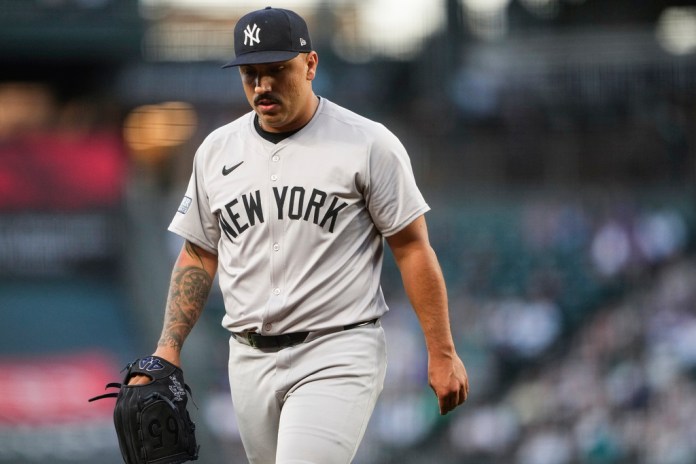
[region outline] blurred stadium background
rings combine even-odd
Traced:
[[[384,289],[392,309],[384,321],[390,346],[390,367],[385,389],[355,462],[365,464],[461,463],[466,464],[696,464],[696,256],[696,7],[693,2],[640,0],[279,0],[271,5],[295,9],[307,18],[321,59],[317,93],[389,126],[409,149],[416,175],[433,211],[428,214],[432,239],[448,282],[454,334],[472,381],[468,405],[443,419],[427,386],[423,342],[389,256],[384,273]],[[219,68],[232,54],[232,26],[240,15],[267,3],[229,0],[0,0],[0,463],[121,463],[111,420],[111,401],[87,404],[133,357],[151,352],[159,334],[169,274],[180,241],[165,230],[185,188],[195,148],[209,131],[248,111],[236,72]],[[225,370],[227,336],[219,324],[224,307],[216,290],[184,351],[187,380],[194,388],[202,463],[245,463],[232,413]]]

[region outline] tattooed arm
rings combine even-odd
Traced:
[[[186,240],[180,252],[172,272],[168,296],[165,311],[163,329],[154,354],[180,366],[180,354],[184,342],[198,320],[205,306],[217,268],[217,256]],[[139,376],[133,378],[128,384],[137,384],[150,382],[148,378]]]

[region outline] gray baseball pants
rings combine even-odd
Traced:
[[[230,340],[229,374],[232,398],[242,441],[250,464],[349,464],[354,457],[383,386],[386,368],[386,349],[383,328],[377,324],[339,331],[312,332],[304,343],[278,350],[261,350],[239,342],[233,335]]]

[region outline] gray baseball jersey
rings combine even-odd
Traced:
[[[388,310],[380,286],[384,238],[394,234],[430,209],[416,186],[407,152],[397,138],[383,126],[322,98],[313,119],[298,132],[276,144],[263,139],[254,128],[254,111],[210,133],[196,152],[188,188],[169,230],[218,256],[218,274],[226,310],[222,325],[234,332],[250,330],[267,335],[332,328],[380,317]]]

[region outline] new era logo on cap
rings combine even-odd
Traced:
[[[291,59],[303,52],[310,52],[312,48],[310,36],[306,22],[296,13],[290,10],[269,7],[246,14],[240,19],[234,28],[234,37],[235,59],[222,68],[251,64],[257,64],[284,61]]]

